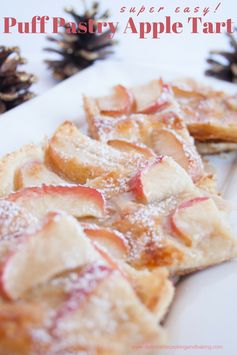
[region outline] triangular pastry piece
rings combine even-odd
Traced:
[[[220,209],[210,195],[197,188],[184,170],[170,158],[164,157],[149,166],[132,178],[130,183],[131,191],[135,200],[118,198],[113,200],[119,212],[107,222],[123,233],[127,239],[131,248],[130,261],[134,266],[141,267],[168,266],[172,273],[181,274],[185,273],[227,260],[235,256],[237,252],[236,240],[232,234],[224,212]],[[175,171],[175,163],[177,166]]]
[[[96,99],[84,97],[84,107],[87,115],[87,119],[92,137],[101,141],[109,142],[117,140],[126,140],[133,143],[146,145],[158,155],[167,155],[173,157],[192,177],[194,181],[197,181],[205,175],[201,159],[195,147],[192,139],[187,130],[183,120],[179,114],[178,108],[173,104],[171,91],[166,87],[166,90],[169,94],[166,104],[161,106],[159,110],[143,110],[144,114],[137,114],[123,115],[116,117],[104,115],[97,103]],[[141,97],[141,93],[146,91],[140,87],[136,89],[139,93],[137,100]],[[152,91],[156,87],[153,82]],[[145,106],[144,101],[140,106]],[[154,96],[152,100],[154,106]],[[147,93],[149,96],[150,89]],[[119,147],[119,142],[116,146]]]
[[[138,296],[141,300],[152,313],[156,315],[158,321],[161,321],[166,314],[174,293],[174,288],[172,284],[168,279],[168,272],[166,268],[155,268],[152,270],[144,269],[142,270],[133,268],[124,261],[129,258],[131,251],[129,243],[123,235],[123,234],[113,229],[101,227],[88,223],[83,223],[84,232],[90,240],[100,246],[109,254],[113,257],[118,266],[130,281]]]

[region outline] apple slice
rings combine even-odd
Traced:
[[[137,173],[130,181],[130,189],[133,193],[139,202],[148,203],[157,201],[161,201],[171,196],[178,195],[188,191],[193,190],[194,186],[191,179],[184,169],[177,164],[172,158],[163,156],[159,156],[155,162],[149,162],[145,168]]]
[[[27,211],[32,213],[35,216],[39,218],[43,217],[48,212],[58,210],[64,211],[78,218],[83,217],[94,217],[99,218],[103,216],[105,211],[105,201],[103,195],[97,190],[89,187],[72,185],[70,186],[50,186],[44,185],[41,187],[31,187],[23,189],[11,194],[7,198],[7,200],[16,203]]]
[[[129,251],[128,244],[126,240],[123,235],[119,232],[106,228],[101,228],[95,225],[92,225],[88,224],[84,226],[84,231],[91,241],[97,243],[109,251],[110,254],[115,258],[121,259],[125,259],[128,255]]]
[[[170,215],[171,226],[175,234],[188,246],[197,245],[204,237],[216,235],[225,235],[227,230],[229,230],[229,228],[223,220],[223,216],[216,206],[212,199],[208,197],[198,197],[184,202]]]
[[[15,186],[15,190],[18,190],[27,187],[37,186],[41,186],[44,184],[50,185],[54,185],[67,184],[67,182],[61,178],[56,174],[48,169],[43,162],[39,161],[29,161],[24,164],[16,171],[15,176],[14,182]]]
[[[169,104],[171,94],[166,84],[165,86],[163,82],[160,78],[160,80],[154,80],[145,85],[140,86],[132,88],[132,92],[135,99],[136,105],[136,113],[152,114],[162,109]]]
[[[112,96],[104,97],[96,99],[97,104],[99,107],[100,113],[102,114],[114,116],[118,116],[131,113],[132,108],[134,103],[134,99],[132,94],[129,89],[121,85],[118,85],[114,87],[114,93]]]
[[[5,196],[14,191],[14,178],[16,170],[26,162],[28,161],[37,160],[43,161],[44,157],[44,152],[41,146],[37,146],[33,145],[28,145],[24,146],[19,150],[15,152],[8,154],[0,160],[0,197]]]
[[[171,157],[182,167],[187,171],[194,181],[199,180],[203,176],[204,172],[203,164],[201,158],[196,149],[194,145],[190,143],[185,141],[178,133],[173,130],[167,129],[161,129],[153,132],[152,137],[152,146],[155,152],[160,155],[166,155]]]
[[[121,151],[124,152],[130,152],[142,155],[146,158],[148,159],[153,158],[156,156],[154,152],[151,149],[144,145],[140,143],[141,144],[131,142],[126,140],[120,139],[113,139],[115,140],[110,140],[106,143],[116,149]]]
[[[133,165],[137,163],[137,157],[134,158],[133,155],[124,152],[120,152],[106,144],[96,141],[81,133],[73,123],[69,122],[65,122],[58,128],[53,137],[49,142],[48,148],[46,154],[48,162],[53,170],[64,176],[68,179],[76,183],[84,184],[89,179],[95,178],[105,173],[125,171],[129,169],[133,170]]]
[[[13,300],[17,299],[26,291],[33,288],[37,285],[47,281],[57,274],[69,270],[85,265],[99,258],[99,256],[88,239],[85,235],[82,229],[76,220],[69,216],[54,213],[48,216],[40,229],[36,233],[25,235],[14,249],[1,265],[1,286],[3,293],[9,298]]]
[[[15,203],[8,201],[4,200],[0,200],[0,240],[6,240],[17,237],[29,230],[33,230],[37,226],[38,222],[36,218],[34,218],[31,214],[27,213],[22,209]]]

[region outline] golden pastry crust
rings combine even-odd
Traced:
[[[123,115],[116,117],[104,115],[99,111],[99,107],[96,104],[96,99],[84,96],[84,107],[86,114],[89,130],[91,137],[98,140],[106,142],[111,139],[126,139],[133,142],[140,142],[145,144],[149,144],[151,134],[153,130],[159,130],[165,128],[173,130],[180,135],[186,140],[192,141],[189,135],[183,120],[176,111],[166,110],[165,111],[151,114],[139,114],[133,113],[129,115]]]
[[[29,303],[25,304],[20,303],[16,304],[8,303],[1,303],[0,308],[0,355],[11,354],[15,354],[19,355],[35,353],[35,354],[39,354],[48,349],[48,343],[46,340],[46,344],[42,341],[36,345],[37,342],[34,342],[33,337],[34,331],[37,336],[37,330],[41,327],[43,320],[44,310],[40,304]],[[44,340],[43,335],[41,340]]]
[[[204,142],[196,141],[196,147],[200,154],[205,155],[212,155],[229,152],[237,150],[237,143],[219,142]]]
[[[90,296],[81,305],[78,301],[78,307],[70,311],[65,309],[65,314],[63,314],[66,303],[67,292],[58,287],[51,290],[58,306],[52,305],[46,297],[50,297],[50,290],[44,291],[45,287],[50,288],[50,284],[44,286],[40,289],[34,290],[18,304],[1,304],[0,309],[0,340],[1,348],[5,352],[0,354],[36,354],[49,353],[53,355],[59,353],[65,355],[72,351],[77,353],[84,350],[88,354],[92,353],[103,355],[111,354],[118,355],[128,352],[134,354],[132,347],[147,342],[155,347],[164,345],[166,337],[162,328],[157,325],[156,318],[146,309],[135,295],[133,290],[127,282],[114,273],[99,284]],[[60,278],[51,281],[57,283],[63,282]],[[31,304],[28,300],[29,297],[37,300]],[[39,296],[35,295],[37,290]]]
[[[190,259],[192,247],[192,230],[177,233],[176,228],[170,228],[168,219],[184,201],[208,197],[215,192],[213,176],[205,175],[194,184],[185,171],[170,158],[157,156],[144,146],[119,139],[113,141],[108,144],[94,140],[84,135],[71,122],[65,122],[58,129],[48,144],[46,150],[47,162],[52,170],[52,174],[59,173],[67,179],[85,183],[90,188],[97,189],[104,194],[106,201],[106,214],[101,209],[96,215],[91,213],[91,204],[81,215],[73,206],[75,201],[79,201],[82,196],[74,197],[69,197],[77,187],[58,187],[27,188],[12,195],[8,198],[19,197],[14,200],[21,205],[27,203],[26,207],[36,213],[38,209],[38,199],[31,199],[24,197],[28,190],[36,195],[36,190],[40,192],[40,216],[46,213],[50,206],[50,210],[58,209],[62,203],[61,209],[78,217],[86,222],[89,217],[102,226],[113,227],[124,234],[131,248],[131,255],[128,256],[127,261],[136,267],[149,267],[166,266],[176,274],[185,273],[187,269],[192,269],[204,266],[206,262],[205,257],[197,257],[201,252],[201,243]],[[151,115],[148,126],[155,124],[167,126],[167,117],[169,117],[168,122],[185,136],[186,132],[183,127],[183,121],[176,116],[170,121],[171,114],[169,113],[161,117]],[[155,194],[151,201],[142,195],[142,181],[139,182],[139,175],[151,169],[151,182],[154,178],[155,185],[150,184],[149,179],[144,181],[151,190],[148,194]],[[216,219],[222,219],[212,205],[209,213],[214,213],[211,228],[215,228]],[[139,123],[141,132],[147,125],[147,119],[140,118],[132,121]],[[160,180],[152,175],[153,164],[158,173],[162,171]],[[235,249],[235,244],[230,233],[227,238],[231,248]],[[219,232],[224,247],[226,237],[223,228]],[[66,195],[59,200],[54,190]],[[189,214],[186,218],[196,218],[192,211],[188,209]],[[226,258],[234,256],[232,251],[228,251]],[[210,240],[210,234],[204,236],[204,240]],[[223,257],[217,252],[217,258],[222,261]],[[182,217],[178,217],[178,223],[187,223],[182,221]],[[48,174],[44,166],[43,176]],[[207,223],[204,217],[200,223]],[[50,203],[45,201],[50,197]],[[42,210],[42,203],[46,204]],[[158,239],[162,243],[157,243]]]
[[[170,219],[180,209],[180,205],[193,201],[198,204],[200,199],[209,199],[206,197],[199,197],[200,195],[193,193],[192,196],[186,196],[186,202],[180,202],[184,199],[181,197],[175,199],[170,198],[158,204],[149,205],[145,206],[133,204],[122,209],[118,218],[113,221],[113,227],[123,233],[130,245],[131,249],[128,262],[136,268],[154,268],[160,266],[166,267],[170,270],[171,274],[179,275],[186,274],[193,271],[205,268],[213,264],[227,260],[237,255],[237,246],[235,238],[231,233],[223,215],[211,201],[210,211],[206,210],[207,222],[207,226],[202,228],[211,228],[212,231],[200,238],[196,241],[195,233],[190,226],[190,236],[180,234],[178,230],[170,223]],[[193,217],[190,212],[185,223],[193,224]],[[202,215],[202,207],[197,207],[198,215]],[[204,219],[200,216],[199,223],[204,223]]]
[[[186,123],[191,134],[196,139],[203,142],[217,140],[224,142],[228,142],[237,143],[237,113],[236,96],[230,96],[221,91],[216,91],[209,87],[198,83],[190,79],[176,81],[172,83],[173,91],[182,111]]]
[[[95,99],[84,96],[84,104],[91,136],[97,139],[104,139],[104,136],[108,135],[111,129],[109,119],[113,117],[115,121],[120,117],[140,113],[144,115],[150,115],[165,111],[180,112],[182,115],[192,136],[196,139],[203,142],[216,140],[235,143],[237,142],[237,114],[236,95],[228,95],[221,91],[214,90],[210,87],[199,83],[191,79],[184,79],[174,81],[167,85],[162,81],[154,80],[145,85],[132,88],[124,88],[128,95],[133,96],[133,105],[130,105],[130,110],[126,112],[125,108],[128,107],[128,101],[124,100],[124,96],[117,95],[117,101],[124,110],[120,111],[115,115],[109,111],[109,104],[107,99],[108,112],[101,110],[100,103],[100,99]],[[133,136],[132,127],[128,126],[126,130],[129,135],[129,128],[131,128],[130,137],[125,137],[132,139]]]
[[[124,263],[121,267],[130,280],[138,296],[141,300],[152,313],[156,315],[158,322],[162,321],[166,315],[174,295],[174,288],[171,282],[167,279],[168,275],[168,270],[165,268],[158,268],[151,270],[145,269],[141,270],[137,270],[128,265]]]
[[[233,142],[237,142],[237,127],[234,122],[227,127],[224,123],[220,122],[221,123],[209,123],[211,122],[203,123],[187,122],[188,128],[192,136],[196,139],[203,142],[215,140],[219,140],[232,143]]]
[[[237,243],[225,218],[223,209],[219,207],[221,199],[216,203],[214,178],[204,172],[202,163],[182,118],[176,112],[172,92],[162,81],[154,81],[148,86],[130,89],[117,85],[112,96],[96,99],[84,98],[91,133],[96,140],[83,135],[72,122],[65,122],[59,127],[44,149],[33,146],[28,146],[2,159],[0,165],[1,195],[5,197],[0,200],[0,355],[12,354],[27,355],[80,353],[99,355],[137,354],[137,346],[144,344],[150,345],[152,354],[166,342],[166,334],[160,323],[164,318],[173,299],[174,287],[169,277],[186,274],[228,260],[237,255]]]
[[[215,175],[211,174],[207,174],[201,178],[196,184],[196,186],[202,190],[211,194],[214,195],[218,194],[217,191],[217,186],[216,179]]]
[[[44,255],[44,261],[48,268],[54,269],[49,278],[48,270],[40,268],[35,269],[36,263],[42,262],[35,253],[36,261],[23,265],[17,271],[23,284],[27,283],[27,288],[21,287],[20,292],[12,298],[12,293],[16,286],[13,283],[7,294],[0,292],[0,343],[6,354],[40,354],[45,353],[56,354],[66,354],[72,351],[76,352],[84,350],[88,354],[92,353],[105,355],[109,353],[113,355],[127,353],[135,354],[132,349],[138,344],[147,343],[157,346],[163,345],[165,340],[165,333],[161,326],[157,325],[157,320],[162,318],[172,299],[173,293],[173,286],[168,280],[168,274],[163,270],[157,270],[155,291],[160,295],[152,304],[147,302],[138,291],[138,286],[133,285],[134,280],[138,280],[142,288],[147,291],[147,286],[142,284],[141,275],[137,276],[137,272],[133,271],[130,277],[133,281],[130,283],[115,262],[111,262],[110,257],[100,253],[86,237],[73,219],[60,214],[47,216],[46,227],[49,222],[55,224],[67,223],[68,241],[75,237],[81,245],[78,251],[82,259],[78,259],[74,265],[70,260],[61,264],[60,269],[56,269],[52,257],[52,244],[48,244],[48,253]],[[2,286],[6,293],[6,284],[13,275],[14,270],[9,269]],[[56,228],[53,234],[47,236],[58,241],[60,230]],[[22,249],[29,240],[23,240],[22,246],[18,246],[15,252],[22,253]],[[29,277],[29,268],[34,268],[35,279]],[[48,233],[44,223],[41,227],[41,232]],[[70,243],[64,245],[64,253],[70,247]],[[37,236],[28,234],[28,239],[37,238]],[[14,237],[10,242],[16,246],[17,242]],[[11,253],[15,249],[9,244]],[[5,247],[0,243],[0,248]],[[39,253],[39,247],[35,252]],[[1,271],[5,273],[5,268]],[[37,274],[41,274],[40,279]],[[40,239],[44,238],[43,234]]]

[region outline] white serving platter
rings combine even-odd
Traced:
[[[194,274],[183,279],[178,286],[173,304],[165,323],[169,336],[168,348],[160,351],[156,350],[158,354],[185,354],[194,355],[216,353],[224,355],[237,355],[237,261],[232,261]],[[40,143],[46,135],[51,135],[58,125],[65,120],[71,120],[84,129],[86,128],[82,104],[82,94],[96,95],[97,96],[108,92],[111,86],[118,84],[132,85],[144,82],[161,76],[168,80],[187,75],[183,73],[169,71],[165,69],[142,65],[127,65],[122,63],[106,61],[98,64],[66,80],[44,94],[0,116],[0,157],[28,143]],[[232,202],[234,207],[231,216],[233,228],[237,234],[237,157],[235,153],[213,157],[209,159],[217,174],[219,188],[226,198]],[[196,77],[197,80],[205,81],[219,89],[223,89],[230,92],[235,92],[237,88],[233,85],[202,77]],[[215,350],[214,346],[220,346]]]

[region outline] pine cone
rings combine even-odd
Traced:
[[[28,92],[29,87],[36,81],[36,77],[34,75],[21,71],[17,71],[18,66],[26,63],[25,59],[20,56],[20,52],[18,47],[8,47],[0,46],[0,114],[28,100],[35,95],[29,91]]]
[[[45,50],[59,54],[62,57],[57,60],[47,60],[45,61],[48,66],[48,68],[52,70],[54,78],[58,80],[62,80],[67,78],[79,71],[93,64],[97,60],[104,59],[109,55],[113,53],[113,51],[107,48],[113,46],[116,42],[109,37],[110,32],[106,31],[101,34],[92,33],[74,34],[69,34],[64,31],[56,37],[48,37],[48,40],[56,43],[59,47],[59,49],[51,48],[45,48]],[[90,18],[96,21],[102,21],[110,17],[107,11],[100,15],[99,12],[99,5],[96,1],[92,6],[90,10],[86,10],[84,14],[80,15],[76,13],[73,9],[65,9],[66,12],[72,16],[75,23],[83,22],[87,24]],[[69,23],[65,27],[65,29],[70,27]],[[95,24],[94,29],[95,31],[96,26]]]
[[[237,83],[237,41],[234,36],[235,35],[231,34],[227,33],[226,35],[229,39],[230,40],[230,44],[233,50],[229,52],[228,51],[214,50],[210,52],[211,57],[207,59],[207,61],[210,65],[210,69],[206,70],[206,75],[215,77],[216,78],[227,81]],[[215,60],[216,56],[219,60],[216,59]],[[223,60],[221,62],[220,59],[221,59]]]

